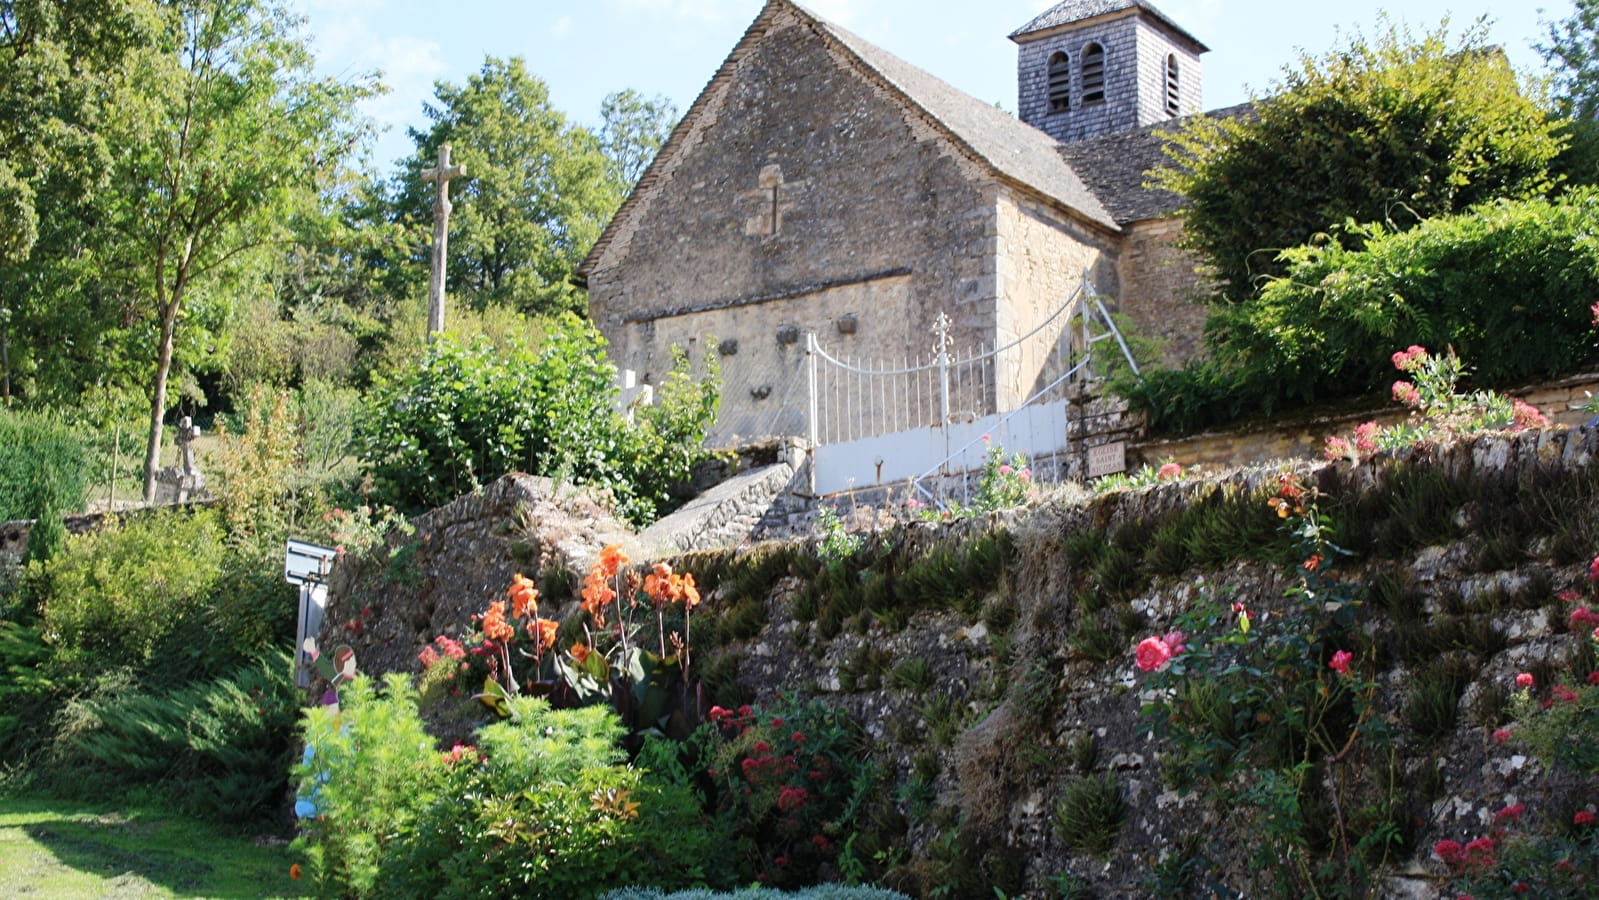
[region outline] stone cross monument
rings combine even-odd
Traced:
[[[422,172],[423,182],[437,182],[437,192],[434,207],[434,235],[432,244],[427,335],[430,343],[444,328],[445,272],[447,254],[448,218],[452,208],[448,190],[448,180],[468,175],[465,165],[450,165],[450,145],[442,144],[438,150],[437,165]]]

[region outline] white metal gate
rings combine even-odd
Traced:
[[[980,468],[992,444],[1033,458],[1062,456],[1068,449],[1069,392],[1093,378],[1091,365],[1093,344],[1112,337],[1136,374],[1137,365],[1100,298],[1085,278],[1067,301],[1029,332],[1005,346],[957,351],[950,346],[948,317],[941,313],[935,322],[932,345],[924,356],[889,363],[842,360],[826,352],[814,334],[807,334],[807,429],[813,452],[814,491],[821,495],[862,487],[903,481],[916,485],[930,477]],[[1033,391],[1006,409],[997,409],[995,372],[998,362],[1025,352],[1034,353],[1041,362]]]

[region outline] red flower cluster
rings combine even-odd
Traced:
[[[1483,837],[1472,840],[1463,846],[1458,842],[1451,840],[1441,840],[1434,845],[1434,854],[1443,862],[1456,870],[1488,867],[1493,865],[1495,860],[1494,854],[1495,842],[1491,837]]]
[[[1568,629],[1574,633],[1588,630],[1599,625],[1599,614],[1590,610],[1585,606],[1579,606],[1571,612],[1568,621]]]
[[[463,644],[445,635],[440,635],[435,638],[433,643],[424,647],[418,658],[424,668],[430,667],[441,658],[446,658],[458,661],[464,659],[467,654]]]
[[[783,786],[780,790],[777,802],[778,808],[785,812],[792,812],[804,808],[809,802],[810,794],[807,789],[799,787]]]

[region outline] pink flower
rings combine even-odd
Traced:
[[[1599,326],[1599,302],[1596,302],[1591,308],[1594,317],[1593,322],[1594,325]]]
[[[1517,687],[1526,688],[1532,687],[1534,683],[1534,676],[1529,672],[1521,672],[1516,675],[1515,680]]]
[[[1342,676],[1348,676],[1350,673],[1350,664],[1353,658],[1353,654],[1349,651],[1345,650],[1339,650],[1333,654],[1329,667]]]
[[[1162,481],[1174,479],[1180,477],[1183,471],[1181,466],[1174,462],[1169,462],[1162,465],[1157,473],[1157,478]]]
[[[1400,380],[1393,383],[1391,390],[1393,400],[1406,406],[1414,408],[1420,405],[1421,399],[1418,389],[1409,382]]]
[[[909,498],[906,502],[906,507],[913,510],[921,508],[923,504],[917,498]]]
[[[1585,809],[1577,812],[1573,818],[1573,824],[1579,826],[1593,824],[1597,818],[1594,812]]]
[[[1493,739],[1495,743],[1502,744],[1506,743],[1511,738],[1512,734],[1511,730],[1507,728],[1500,728],[1495,730],[1492,734]]]
[[[1342,437],[1330,436],[1325,439],[1323,454],[1324,458],[1331,460],[1335,460],[1347,458],[1351,455],[1352,449],[1348,441]]]
[[[1355,443],[1356,449],[1363,453],[1371,453],[1377,449],[1376,439],[1381,430],[1381,426],[1374,421],[1369,421],[1358,426],[1355,431]]]
[[[1433,851],[1435,856],[1447,864],[1453,864],[1463,859],[1463,848],[1459,842],[1445,839],[1437,842],[1434,846]]]
[[[1183,632],[1175,630],[1163,636],[1162,640],[1167,646],[1172,657],[1181,654],[1186,648],[1186,637]]]
[[[1165,641],[1157,637],[1148,637],[1139,643],[1135,650],[1135,663],[1143,671],[1154,671],[1160,668],[1168,661],[1172,654],[1170,648]]]
[[[985,446],[991,444],[991,435],[987,433],[982,434],[981,439]]]
[[[1549,419],[1535,407],[1519,399],[1512,399],[1513,426],[1515,430],[1537,427],[1545,427],[1549,425]]]
[[[1590,563],[1587,576],[1590,581],[1599,581],[1599,556],[1596,556]]]
[[[1570,615],[1568,621],[1568,629],[1573,632],[1581,632],[1599,624],[1599,614],[1589,610],[1586,606],[1578,606]]]
[[[1020,473],[1020,478],[1024,481],[1029,481],[1032,477],[1032,471],[1030,467],[1024,467]]]
[[[1491,837],[1481,837],[1466,843],[1464,850],[1465,861],[1470,864],[1484,866],[1491,865],[1494,860],[1493,854],[1495,843]]]
[[[1002,464],[998,470],[999,474],[1003,476],[1009,476],[1015,470],[1008,464]]]
[[[1588,675],[1586,680],[1591,685],[1599,685],[1599,671],[1591,671]]]
[[[1525,804],[1519,803],[1508,806],[1496,812],[1495,819],[1499,821],[1519,821],[1525,810]]]
[[[1573,602],[1581,598],[1581,594],[1574,590],[1567,590],[1557,594],[1557,599],[1566,602]]]
[[[1391,361],[1395,368],[1402,371],[1412,371],[1425,361],[1428,355],[1426,349],[1418,345],[1412,345],[1404,351],[1398,351],[1391,356]]]

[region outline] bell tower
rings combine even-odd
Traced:
[[[1209,49],[1152,5],[1142,0],[1064,0],[1010,35],[1018,47],[1018,106],[1020,119],[1063,142],[1076,141],[1201,112],[1201,55]]]

